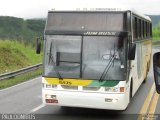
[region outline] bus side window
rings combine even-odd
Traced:
[[[132,19],[133,23],[133,34],[134,40],[137,40],[137,36],[138,32],[137,27],[137,17],[133,16],[133,21]]]
[[[141,21],[142,20],[138,19],[138,38],[141,39]]]

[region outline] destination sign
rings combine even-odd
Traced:
[[[45,31],[45,34],[48,35],[75,35],[90,36],[122,36],[122,37],[127,35],[129,33],[126,31],[82,31],[84,30],[80,31],[66,31],[68,30],[64,31],[60,30],[61,31]]]
[[[116,32],[85,32],[84,35],[102,35],[107,36],[105,35],[114,36],[116,35]]]

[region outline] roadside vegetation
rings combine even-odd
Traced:
[[[40,63],[42,63],[42,54],[38,55],[35,53],[35,49],[32,47],[28,45],[29,46],[25,46],[24,43],[21,43],[14,40],[0,40],[0,74],[12,71],[29,66]]]
[[[160,21],[159,24],[152,29],[153,37],[152,39],[155,40],[159,40],[160,42]]]
[[[43,36],[43,32],[45,27],[45,19],[29,19],[25,20],[21,18],[12,17],[8,16],[0,16],[0,39],[5,40],[11,40],[24,41],[22,42],[26,44],[24,45],[28,45],[29,44],[34,46],[35,45],[35,41],[37,37],[42,36]]]
[[[0,74],[13,71],[19,69],[33,65],[40,63],[42,63],[42,54],[38,55],[35,53],[35,49],[31,46],[33,45],[28,46],[30,45],[25,46],[25,44],[14,40],[0,40]],[[25,81],[27,81],[42,74],[42,69],[37,69],[39,70],[36,70],[10,78],[11,79],[0,80],[0,89],[1,89],[15,85]]]
[[[31,71],[24,74],[19,75],[8,79],[0,80],[0,89],[4,89],[5,88],[10,87],[17,84],[30,80],[36,77],[41,75],[42,73],[42,69],[38,69],[38,70]]]
[[[25,20],[21,18],[12,17],[8,16],[0,16],[0,74],[1,74],[17,70],[26,67],[40,63],[42,63],[42,54],[38,55],[35,52],[35,42],[37,37],[43,36],[43,33],[45,25],[45,19],[29,19]],[[38,70],[33,71],[20,75],[11,78],[7,80],[0,80],[0,89],[12,86],[19,83],[29,80],[35,77],[40,75],[42,73],[42,69],[38,69]]]

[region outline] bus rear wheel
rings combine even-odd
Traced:
[[[143,81],[143,84],[147,83],[146,82],[147,76],[147,74]]]
[[[132,96],[132,92],[133,84],[131,79],[130,87],[129,98],[129,104],[131,102]]]
[[[147,75],[149,71],[150,65],[150,60],[147,65],[147,68],[145,77],[143,81],[143,84],[146,83],[147,77]]]

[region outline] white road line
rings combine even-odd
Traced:
[[[30,113],[36,112],[37,111],[45,106],[46,105],[42,104],[41,105],[31,110]]]

